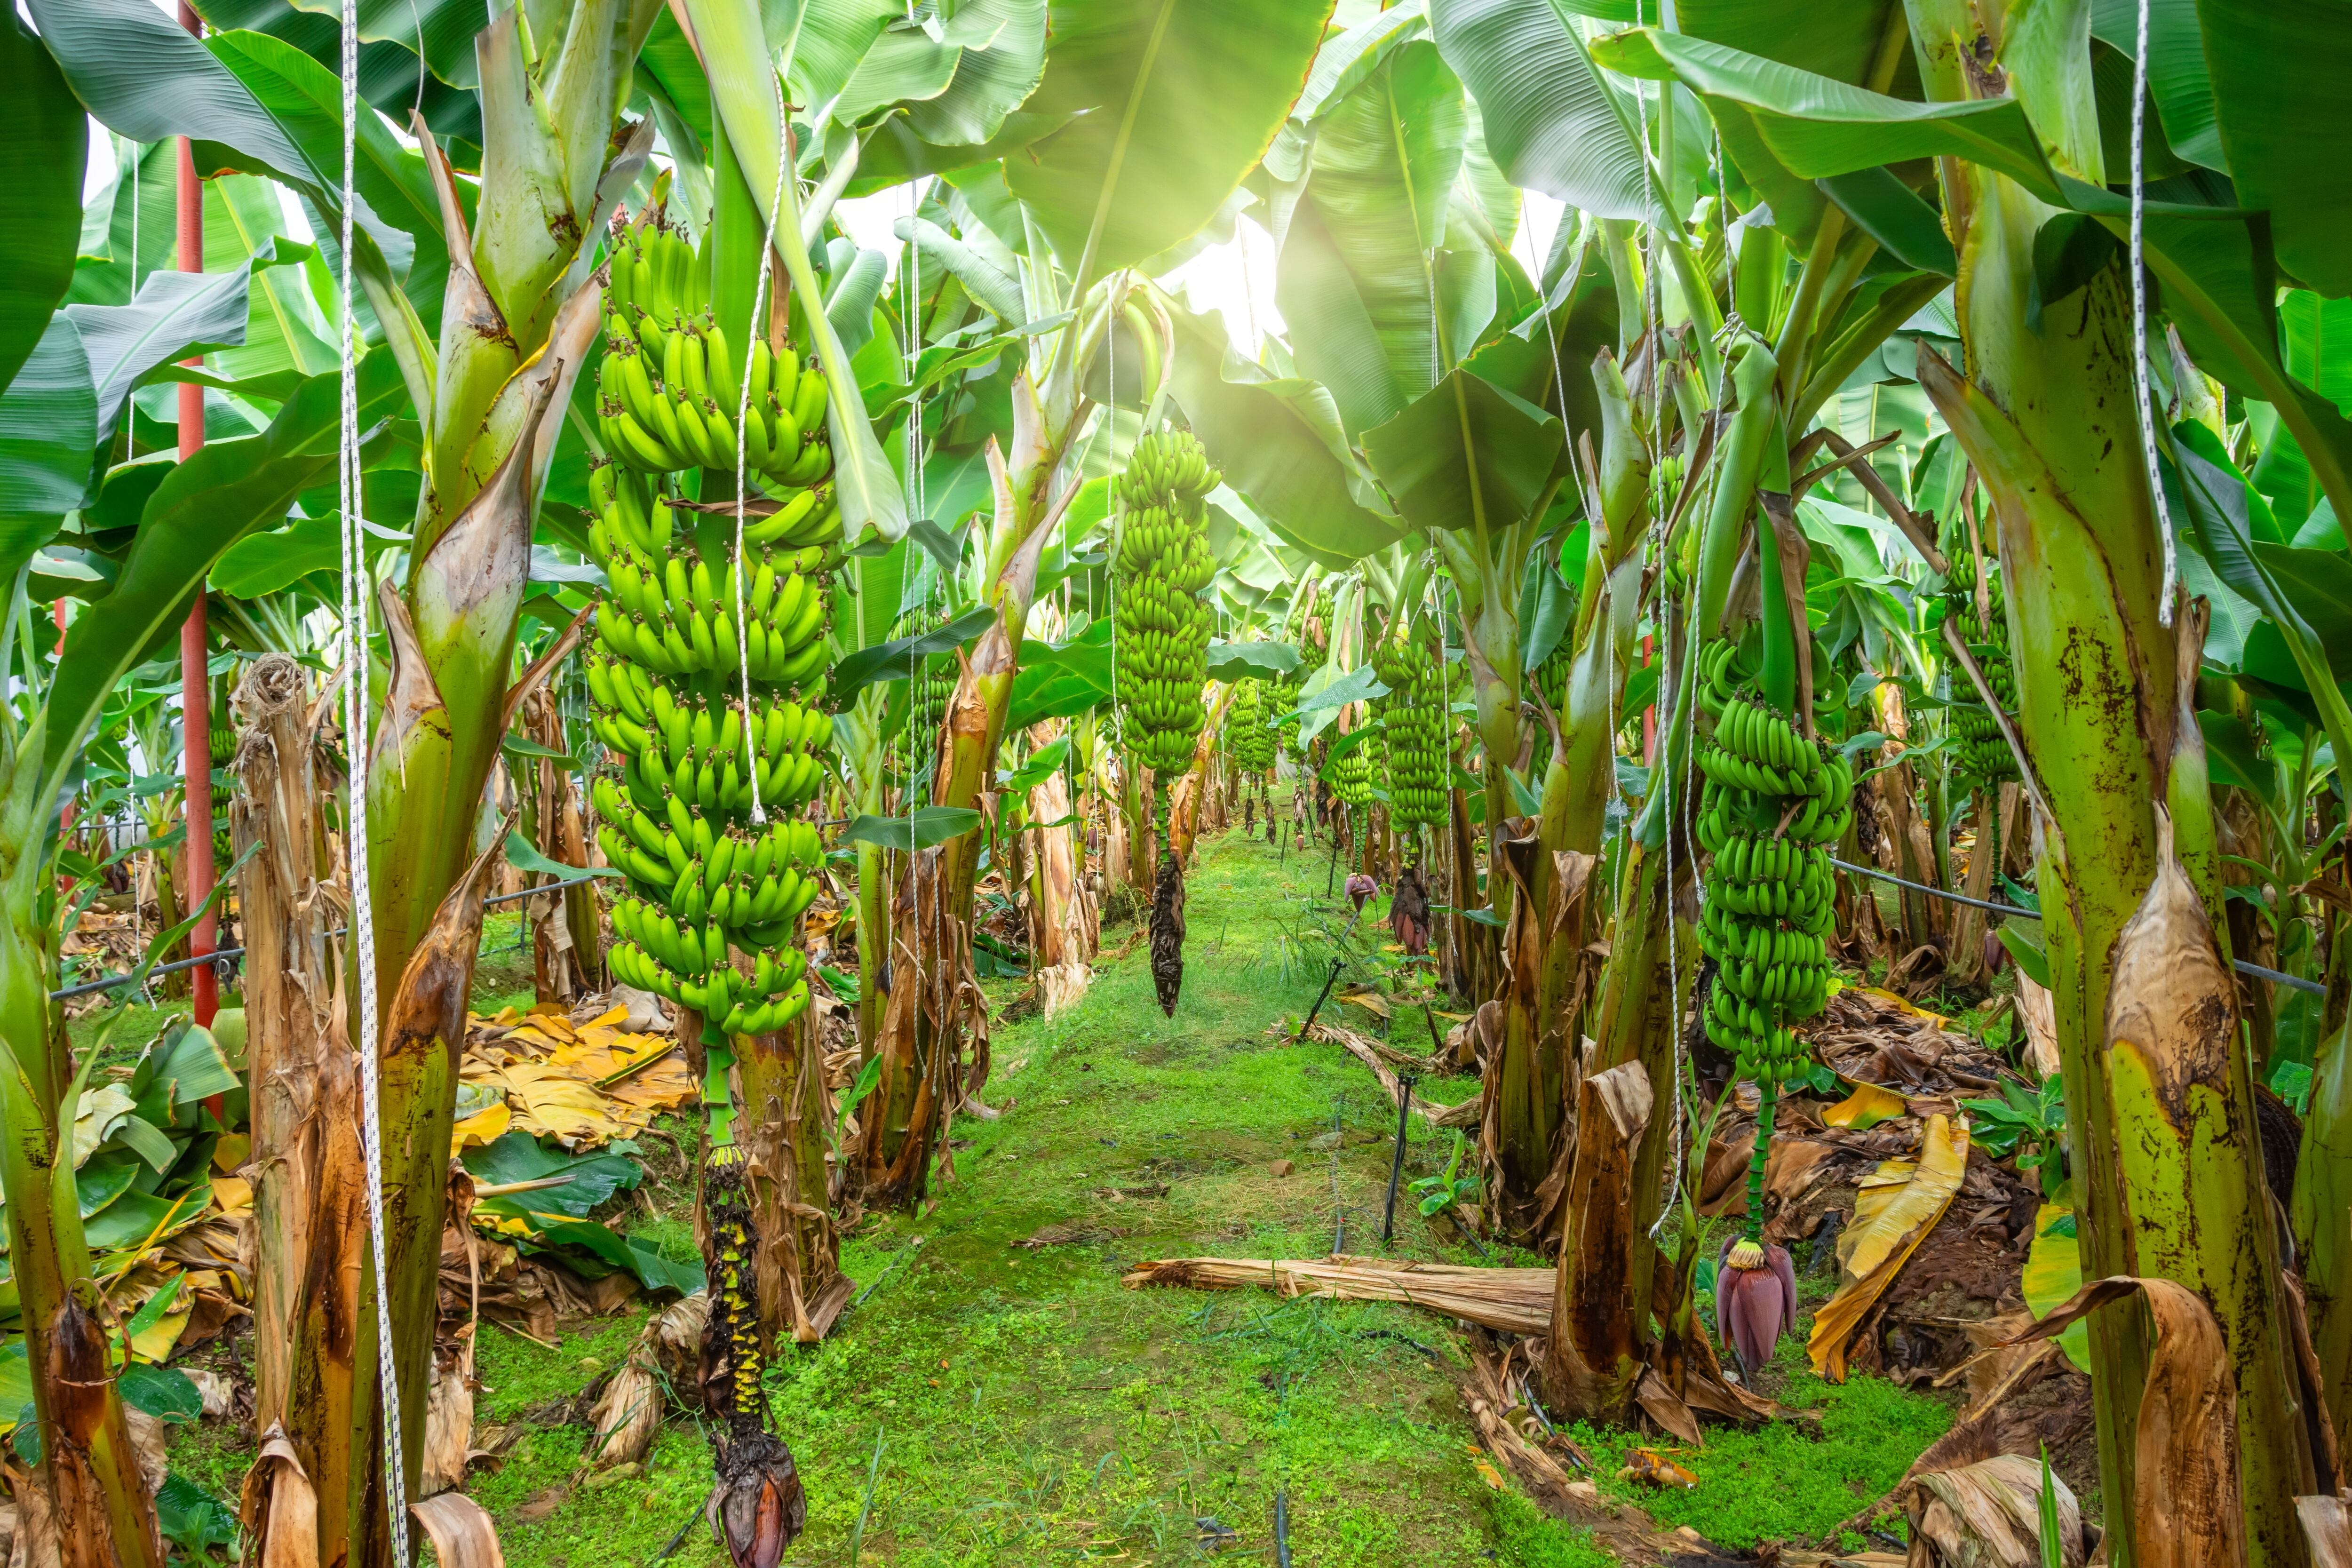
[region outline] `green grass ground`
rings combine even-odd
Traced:
[[[868,1294],[822,1346],[786,1352],[770,1375],[776,1422],[797,1455],[810,1499],[809,1531],[789,1559],[801,1564],[976,1565],[1199,1560],[1229,1528],[1228,1558],[1273,1563],[1273,1500],[1287,1491],[1293,1561],[1300,1564],[1603,1564],[1612,1559],[1588,1537],[1483,1480],[1454,1377],[1465,1358],[1451,1323],[1398,1306],[1281,1300],[1268,1294],[1126,1290],[1119,1277],[1137,1259],[1171,1256],[1315,1257],[1328,1252],[1342,1212],[1349,1251],[1376,1252],[1395,1117],[1365,1068],[1334,1048],[1267,1037],[1267,1026],[1313,1001],[1340,916],[1321,902],[1325,866],[1234,835],[1207,844],[1191,880],[1186,985],[1173,1020],[1160,1015],[1141,948],[1106,964],[1082,1003],[1060,1017],[998,1027],[986,1099],[1003,1117],[954,1123],[954,1172],[922,1214],[872,1221],[845,1247],[845,1267]],[[673,1421],[644,1472],[590,1478],[578,1469],[589,1432],[569,1401],[629,1349],[646,1311],[569,1325],[552,1351],[488,1325],[480,1331],[478,1423],[525,1427],[501,1467],[475,1476],[467,1489],[495,1513],[512,1568],[593,1568],[646,1562],[697,1516],[709,1483],[709,1449],[690,1421]],[[1667,1525],[1686,1523],[1727,1546],[1820,1535],[1885,1488],[1949,1419],[1944,1405],[1866,1378],[1835,1389],[1811,1378],[1793,1342],[1782,1349],[1783,1398],[1822,1408],[1820,1427],[1710,1434],[1706,1449],[1678,1457],[1700,1479],[1695,1490],[1638,1497]],[[246,1460],[214,1427],[182,1439],[174,1461],[222,1495],[234,1497]],[[1408,1197],[1399,1205],[1397,1256],[1480,1262],[1421,1220]],[[1613,1476],[1629,1434],[1581,1432],[1605,1491],[1633,1496]],[[1435,1173],[1452,1146],[1416,1126],[1406,1176]],[[698,1521],[669,1561],[691,1568],[725,1561]],[[1059,1246],[1020,1247],[1049,1226],[1086,1229]],[[1428,1083],[1432,1099],[1459,1100],[1472,1079]],[[1419,1018],[1397,1023],[1398,1045],[1426,1046]],[[1164,1184],[1166,1196],[1113,1198],[1110,1191]],[[503,966],[477,1005],[507,1000]],[[1308,1147],[1337,1126],[1347,1135],[1338,1151]],[[1107,953],[1132,932],[1106,931]]]

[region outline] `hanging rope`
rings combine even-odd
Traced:
[[[2137,421],[2160,536],[2164,571],[2158,606],[2159,625],[2171,627],[2178,580],[2177,547],[2161,477],[2151,400],[2149,360],[2147,348],[2147,315],[2144,252],[2145,164],[2145,121],[2150,22],[2148,0],[2138,0],[2137,10],[2137,45],[2134,57],[2130,151],[2129,264],[2133,315],[2133,358]]]
[[[1664,812],[1664,895],[1670,1006],[1673,1093],[1673,1172],[1668,1192],[1679,1191],[1685,1176],[1685,1134],[1683,1099],[1683,1005],[1675,910],[1675,795],[1670,736],[1661,736],[1662,756],[1654,759],[1652,787],[1660,791]],[[1660,441],[1666,403],[1662,342],[1663,310],[1654,226],[1644,223],[1642,231],[1642,300],[1652,395],[1651,442]],[[1657,597],[1653,617],[1657,654],[1663,664],[1669,654],[1665,523],[1658,450],[1653,449],[1651,468],[1653,491],[1651,539]],[[1645,184],[1654,205],[1664,214],[1665,195],[1661,189],[1647,114],[1641,122]],[[1661,117],[1673,113],[1669,85],[1660,84],[1656,110]],[[1649,1233],[1654,1239],[1673,1214],[1664,1204]],[[1614,788],[1616,731],[1612,727],[1610,763]],[[1637,24],[1644,7],[1636,0]],[[1612,724],[1619,718],[1612,700]],[[1609,641],[1613,660],[1614,636]]]
[[[341,13],[342,173],[339,262],[341,426],[338,465],[343,629],[349,675],[345,684],[345,722],[352,807],[346,831],[357,991],[362,1145],[378,1334],[378,1370],[386,1500],[394,1563],[410,1561],[404,1464],[403,1415],[394,1347],[383,1211],[383,1178],[378,1074],[378,999],[364,802],[369,763],[368,570],[366,561],[358,419],[352,257],[354,237],[358,42],[355,0],[343,0]]]
[[[135,300],[139,285],[141,182],[143,163],[144,148],[142,143],[131,142],[131,156],[130,172],[131,216],[131,259],[129,284],[130,298]],[[124,402],[125,419],[126,463],[136,460],[135,426],[136,422],[136,398],[131,395]]]
[[[778,93],[778,169],[763,233],[761,263],[755,279],[755,291],[741,352],[738,413],[736,422],[733,598],[743,717],[744,772],[751,784],[752,825],[761,826],[767,822],[759,779],[753,707],[749,668],[746,582],[751,573],[745,555],[745,503],[748,432],[752,361],[761,336],[761,317],[773,279],[775,216],[781,205],[785,172],[791,154],[791,141],[782,93]]]

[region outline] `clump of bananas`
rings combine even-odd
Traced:
[[[1555,715],[1560,714],[1564,708],[1574,653],[1564,637],[1561,641],[1537,667],[1530,676],[1533,683]]]
[[[1205,496],[1222,481],[1197,440],[1181,431],[1150,433],[1139,440],[1118,486],[1126,514],[1115,563],[1118,694],[1125,742],[1138,762],[1152,770],[1163,816],[1167,785],[1190,767],[1205,716],[1202,698],[1213,613],[1200,596],[1214,575],[1215,564],[1207,546]]]
[[[1360,822],[1360,816],[1370,805],[1372,790],[1370,768],[1364,744],[1360,743],[1347,750],[1328,764],[1328,776],[1337,796]]]
[[[843,524],[828,487],[802,490],[744,529],[745,565],[751,574],[739,598],[738,565],[726,560],[716,572],[690,541],[677,538],[678,514],[672,503],[633,473],[610,466],[598,468],[592,490],[591,549],[606,574],[610,592],[597,603],[595,624],[598,641],[614,658],[657,675],[689,678],[734,673],[747,652],[751,679],[779,686],[803,686],[825,668],[828,602],[823,575],[839,563]],[[735,617],[739,601],[746,616],[740,639]],[[631,710],[629,719],[646,724],[646,715]],[[612,700],[627,709],[627,698],[616,692]]]
[[[604,447],[622,464],[646,475],[699,468],[732,472],[738,455],[737,415],[741,411],[744,463],[751,471],[790,486],[812,486],[830,477],[833,460],[825,416],[829,384],[816,360],[779,354],[755,336],[746,365],[711,312],[707,271],[681,236],[655,222],[615,235],[606,300],[606,352],[598,380],[598,417]],[[747,404],[739,368],[750,382]]]
[[[1948,533],[1944,545],[1950,567],[1944,595],[1947,617],[1970,635],[1969,651],[2003,712],[2013,711],[2016,700],[2013,669],[2009,653],[2002,598],[2002,580],[1996,562],[1983,562],[1988,611],[1981,620],[1976,616],[1979,556],[1956,527]],[[1962,773],[1993,784],[2018,778],[2015,757],[1994,714],[1977,700],[1974,684],[1957,668],[1953,672],[1951,717]]]
[[[1834,886],[1828,848],[1850,825],[1854,778],[1846,759],[1801,736],[1790,721],[1738,688],[1733,676],[1734,646],[1718,642],[1701,656],[1701,704],[1715,719],[1713,741],[1701,750],[1696,762],[1706,779],[1696,826],[1701,845],[1711,857],[1701,928],[1702,947],[1718,968],[1704,1019],[1710,1038],[1735,1057],[1738,1073],[1770,1088],[1794,1073],[1804,1051],[1789,1024],[1816,1014],[1826,1001],[1830,978],[1826,939],[1832,925]]]
[[[1448,773],[1445,737],[1448,728],[1441,680],[1430,651],[1428,628],[1415,621],[1402,637],[1384,638],[1373,654],[1374,672],[1391,692],[1376,704],[1387,756],[1389,807],[1392,822],[1403,826],[1444,820]]]
[[[1275,766],[1275,731],[1269,727],[1265,691],[1259,681],[1251,679],[1239,682],[1227,715],[1226,730],[1233,763],[1243,777],[1262,777]]]
[[[236,736],[230,706],[231,682],[226,679],[215,684],[209,709],[208,758],[212,778],[211,794],[215,866],[225,868],[235,858],[229,826],[229,814],[234,794],[226,772],[233,764],[236,748]]]
[[[1116,560],[1115,668],[1123,738],[1134,760],[1153,772],[1153,822],[1161,845],[1149,928],[1151,969],[1163,1014],[1171,1016],[1181,990],[1184,895],[1179,858],[1167,851],[1170,788],[1191,765],[1205,715],[1202,700],[1213,611],[1200,597],[1215,573],[1207,542],[1205,496],[1222,481],[1198,441],[1186,432],[1154,432],[1140,438],[1117,486],[1125,513]]]
[[[630,884],[611,912],[618,942],[607,957],[615,977],[694,1009],[726,1036],[769,1034],[795,1019],[808,1005],[804,956],[790,946],[795,922],[817,896],[822,847],[814,826],[793,816],[820,789],[833,734],[831,715],[793,694],[825,669],[826,567],[835,546],[814,542],[763,551],[743,596],[746,627],[739,644],[733,565],[716,573],[678,529],[684,515],[635,472],[606,464],[591,473],[591,543],[612,587],[597,605],[598,641],[584,667],[596,708],[591,728],[617,765],[591,784],[600,847]],[[752,699],[746,706],[740,644],[749,644]],[[767,822],[751,822],[755,790]]]

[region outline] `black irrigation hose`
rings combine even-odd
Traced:
[[[146,973],[149,979],[189,969],[204,964],[243,957],[245,947],[217,949],[211,952],[154,967]],[[81,983],[50,993],[51,1001],[61,1001],[126,985],[138,977],[135,973]],[[485,906],[515,901],[576,886],[596,879],[593,874],[551,883],[510,894],[494,896],[484,900]],[[347,934],[344,929],[327,933],[331,937]]]
[[[1305,1040],[1316,1018],[1340,974],[1344,960],[1335,957],[1331,963],[1331,968],[1316,1002],[1310,1009],[1292,1043],[1296,1044]]]
[[[1399,1114],[1391,1176],[1388,1184],[1382,1237],[1384,1247],[1392,1242],[1394,1211],[1405,1152],[1409,1117],[1413,1089],[1419,1081],[1416,1074],[1407,1072],[1400,1076]]]
[[[1831,864],[1847,872],[1893,883],[1944,900],[2009,916],[2032,920],[2042,919],[2039,910],[1976,899],[1905,879],[1882,869],[1860,866],[1832,858]],[[2326,989],[2322,984],[2240,960],[2231,961],[2238,973],[2324,997]]]

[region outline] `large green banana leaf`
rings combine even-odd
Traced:
[[[1175,397],[1228,485],[1283,537],[1322,563],[1340,567],[1389,546],[1406,532],[1349,450],[1328,391],[1312,380],[1276,377],[1231,351],[1221,320],[1177,310],[1178,349],[1172,374]]]
[[[1207,224],[1266,152],[1299,95],[1333,8],[1332,0],[1059,0],[1050,11],[1048,56],[1043,81],[1024,106],[1030,112],[1076,117],[1006,163],[1007,179],[1082,285],[1107,271],[1167,251]]]
[[[11,195],[11,219],[0,233],[0,388],[5,388],[36,349],[57,306],[72,282],[82,221],[80,191],[89,143],[85,119],[52,58],[11,16],[0,24],[0,78],[10,84],[14,110],[7,136],[0,139],[0,179]]]
[[[61,779],[116,683],[184,618],[196,586],[213,562],[238,540],[283,519],[299,496],[333,470],[340,436],[340,375],[313,377],[291,398],[268,429],[254,437],[212,443],[173,469],[147,500],[137,533],[113,590],[77,619],[68,635],[47,705],[45,780]],[[372,354],[361,363],[359,393],[362,431],[376,427],[401,406],[406,395],[397,367],[389,354]],[[38,799],[54,799],[56,785],[45,782]]]
[[[1448,207],[1464,157],[1469,119],[1459,82],[1431,43],[1419,39],[1398,47],[1344,98],[1327,104],[1318,122],[1306,194],[1284,238],[1276,295],[1300,372],[1329,387],[1350,435],[1391,417],[1432,385],[1472,344],[1445,339],[1454,301],[1441,298],[1435,254],[1445,235]]]
[[[2315,0],[2201,0],[2196,8],[2203,23],[2200,60],[2210,66],[2221,145],[2242,203],[2270,211],[2272,238],[2281,265],[2326,296],[2352,295],[2352,164],[2342,154],[2352,142],[2352,97],[2345,89],[2352,76],[2352,20],[2340,5]]]
[[[1565,451],[1563,430],[1559,419],[1465,371],[1455,370],[1390,422],[1364,434],[1365,451],[1404,519],[1420,527],[1463,530],[1481,523],[1492,535],[1528,517]]]
[[[1487,148],[1514,184],[1538,190],[1602,217],[1647,220],[1664,218],[1650,184],[1636,107],[1605,79],[1581,41],[1549,0],[1430,0],[1431,24],[1438,47],[1479,104]]]
[[[1598,50],[1606,64],[1632,75],[1679,79],[1709,103],[1748,117],[1776,158],[1800,176],[1821,179],[1915,158],[1949,156],[1968,159],[2011,179],[2048,204],[2095,216],[2113,233],[2128,226],[2128,198],[2053,171],[2022,105],[2013,97],[1934,104],[1898,100],[1687,37],[1643,27],[1612,37]],[[2340,516],[2352,511],[2352,426],[2333,404],[2291,376],[2281,358],[2266,226],[2242,210],[2149,202],[2146,209],[2146,254],[2171,317],[2198,363],[2227,384],[2274,404]]]

